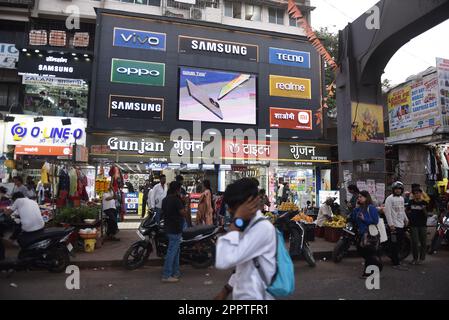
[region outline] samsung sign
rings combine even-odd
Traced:
[[[162,33],[122,28],[115,27],[113,35],[113,46],[143,49],[155,50],[166,51],[166,35]]]
[[[198,54],[217,57],[238,59],[250,61],[258,61],[258,46],[254,45],[211,39],[197,38],[185,36],[179,36],[179,53],[190,54]]]
[[[290,50],[270,47],[269,50],[269,62],[272,64],[276,64],[296,67],[307,68],[311,68],[310,61],[310,53],[308,52]]]
[[[159,120],[163,120],[164,106],[164,99],[160,98],[142,97],[127,96],[117,95],[110,95],[109,110],[109,118],[117,118],[140,119]]]

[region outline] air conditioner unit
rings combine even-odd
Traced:
[[[202,20],[203,15],[203,11],[202,10],[197,8],[191,7],[190,10],[190,19],[197,20]]]

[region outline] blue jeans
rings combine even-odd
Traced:
[[[160,222],[162,209],[160,208],[155,207],[154,209],[156,222],[158,225]]]
[[[182,234],[167,234],[169,242],[167,252],[165,259],[163,270],[163,278],[166,279],[170,277],[176,276],[180,275],[179,265],[180,253],[180,243],[182,238]]]

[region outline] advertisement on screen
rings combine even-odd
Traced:
[[[179,120],[199,121],[256,125],[256,76],[251,74],[183,67],[180,69],[179,88]]]

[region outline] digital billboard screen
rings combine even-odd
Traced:
[[[186,67],[180,67],[179,90],[179,120],[198,121],[228,123],[252,125],[256,125],[256,76],[251,74]]]

